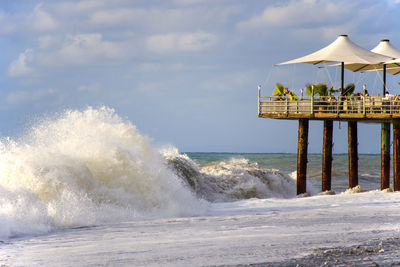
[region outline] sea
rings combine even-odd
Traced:
[[[380,155],[359,155],[359,187],[348,189],[348,154],[333,154],[332,191],[321,193],[321,154],[308,155],[307,194],[296,196],[296,154],[266,153],[208,153],[182,152],[172,145],[155,147],[152,140],[141,133],[132,122],[119,116],[114,109],[106,107],[90,108],[83,110],[69,110],[39,119],[18,137],[2,137],[0,147],[0,266],[400,266],[400,193],[380,190]]]

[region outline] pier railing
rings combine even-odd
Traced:
[[[259,117],[282,118],[290,118],[294,119],[299,118],[322,119],[359,119],[382,120],[389,120],[393,118],[400,118],[400,98],[396,96],[383,97],[379,96],[353,96],[349,97],[345,96],[310,97],[306,97],[296,100],[292,100],[287,96],[283,98],[281,97],[259,96],[258,111]]]

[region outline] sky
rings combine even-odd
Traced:
[[[69,109],[85,110],[88,106],[96,107],[106,106],[113,108],[119,116],[133,123],[142,134],[151,138],[155,146],[173,145],[182,152],[278,152],[289,153],[297,151],[297,121],[262,119],[257,117],[257,85],[262,85],[262,95],[271,95],[275,82],[281,82],[297,93],[305,84],[318,81],[339,84],[336,68],[324,69],[305,64],[275,67],[274,64],[302,56],[328,45],[341,34],[347,34],[352,41],[365,48],[372,49],[383,39],[390,39],[391,44],[400,49],[400,0],[337,0],[333,1],[301,0],[278,1],[272,0],[81,0],[77,1],[31,0],[0,0],[0,84],[2,96],[0,100],[0,137],[18,137],[37,119]],[[364,153],[380,153],[380,125],[359,124],[359,152]],[[346,83],[355,82],[358,89],[365,83],[371,95],[381,91],[380,73],[357,74],[345,71]],[[334,122],[334,153],[347,153],[347,124]],[[322,141],[322,122],[311,121],[309,136],[309,152],[320,153]],[[400,77],[388,75],[389,90],[394,94],[399,88]]]

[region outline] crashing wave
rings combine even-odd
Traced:
[[[144,216],[178,216],[196,214],[202,205],[198,199],[165,164],[165,160],[160,153],[152,148],[147,138],[138,133],[135,126],[123,120],[111,109],[105,107],[98,109],[89,108],[83,111],[67,111],[56,118],[46,118],[34,126],[27,135],[17,140],[5,139],[0,144],[0,238],[26,234],[47,232],[59,228],[78,227],[113,222],[118,222]]]
[[[276,170],[264,169],[260,168],[257,163],[252,163],[245,159],[233,159],[229,161],[213,162],[207,164],[203,166],[199,166],[185,154],[181,154],[175,149],[166,149],[161,152],[167,160],[170,167],[193,190],[197,196],[212,202],[221,201],[232,201],[241,199],[256,198],[290,198],[296,196],[294,179]]]
[[[83,111],[70,110],[51,118],[45,118],[34,125],[26,135],[17,140],[5,139],[0,142],[0,239],[16,236],[43,233],[62,228],[79,227],[118,222],[146,217],[165,217],[201,214],[206,206],[204,201],[230,201],[249,198],[295,197],[294,180],[278,171],[262,169],[256,164],[243,159],[224,162],[213,162],[200,167],[186,155],[178,153],[177,149],[168,149],[160,153],[152,148],[148,138],[139,133],[134,125],[121,119],[113,109],[104,107],[97,109],[89,108]]]

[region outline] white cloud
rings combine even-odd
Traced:
[[[122,9],[105,10],[101,10],[96,12],[92,15],[90,19],[90,23],[95,25],[102,26],[113,26],[127,23],[134,20],[137,16],[140,11],[138,10],[128,9],[124,9],[120,8]]]
[[[37,36],[37,33],[53,32],[60,29],[58,28],[64,23],[57,21],[51,12],[44,11],[44,5],[45,4],[41,3],[36,5],[33,9],[28,11],[17,13],[9,12],[5,13],[0,10],[0,33],[7,34],[19,34],[25,38],[32,35]]]
[[[36,101],[40,99],[44,98],[50,95],[53,95],[58,91],[52,88],[48,88],[50,89],[41,89],[33,91],[13,91],[8,94],[6,99],[6,103],[10,105],[18,105]]]
[[[105,60],[119,59],[123,57],[123,48],[121,44],[113,42],[103,41],[102,34],[96,33],[91,34],[83,34],[71,35],[67,36],[66,40],[58,53],[58,57],[60,57],[64,63],[77,64],[89,64]]]
[[[354,15],[352,6],[355,6],[349,1],[338,1],[334,2],[314,0],[292,0],[286,3],[266,8],[261,15],[257,15],[245,21],[238,23],[237,28],[242,31],[255,30],[273,27],[294,27],[298,28],[319,26],[323,25],[336,24],[342,22],[344,16]]]
[[[167,34],[153,35],[147,39],[147,47],[150,51],[160,53],[183,52],[197,52],[208,49],[216,44],[218,40],[217,36],[209,33],[199,32],[200,33],[186,34]]]
[[[148,8],[129,6],[120,6],[116,5],[113,7],[99,9],[89,14],[87,22],[85,22],[85,26],[96,30],[100,29],[115,28],[119,30],[123,29],[132,31],[157,33],[174,32],[190,32],[194,29],[214,29],[226,24],[231,17],[241,11],[237,6],[225,6],[221,7],[211,6],[205,6],[203,2],[200,6],[167,7],[169,8],[155,7],[146,7]]]
[[[39,45],[39,49],[44,50],[50,49],[55,46],[60,44],[60,40],[57,38],[51,35],[47,35],[43,36],[40,36],[38,39]]]
[[[109,28],[113,27],[130,28],[137,28],[142,31],[146,30],[157,31],[162,31],[163,29],[172,28],[182,29],[193,23],[198,16],[194,14],[194,11],[190,9],[176,9],[146,8],[148,9],[140,8],[112,8],[108,9],[101,9],[91,14],[88,21],[88,25],[95,28]]]
[[[28,49],[19,55],[17,59],[11,62],[7,73],[11,76],[27,76],[35,73],[37,74],[44,71],[50,67],[64,67],[70,65],[113,64],[130,58],[129,52],[131,51],[129,47],[123,43],[104,41],[102,35],[97,33],[87,34],[68,35],[63,39],[52,36],[43,36],[39,38],[39,46],[35,49]]]
[[[20,53],[17,59],[11,62],[9,66],[8,71],[9,76],[15,76],[13,77],[21,76],[25,76],[33,73],[33,69],[28,66],[28,62],[32,62],[32,51],[31,49],[27,49],[22,53]]]
[[[42,8],[43,4],[39,4],[34,8],[32,16],[32,23],[33,29],[39,32],[51,31],[56,29],[58,27],[58,23],[56,21],[49,13],[45,12]]]
[[[49,37],[45,37],[39,41],[42,50],[37,52],[37,65],[42,66],[52,66],[61,67],[67,65],[86,65],[95,64],[114,63],[115,61],[122,60],[129,57],[129,51],[123,43],[107,41],[103,40],[102,34],[96,33],[89,34],[85,34],[67,35],[64,39]]]
[[[57,3],[55,3],[55,8],[59,14],[76,15],[82,13],[88,13],[103,9],[107,9],[112,8],[116,6],[120,6],[127,5],[131,4],[131,0],[112,0],[114,1],[106,0],[82,0],[78,1],[68,1]]]

